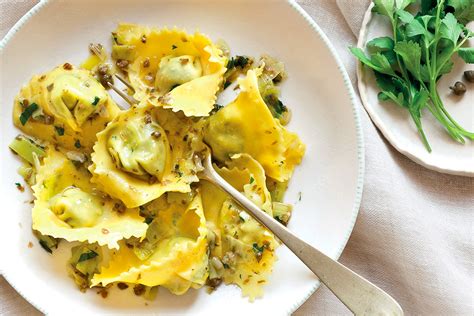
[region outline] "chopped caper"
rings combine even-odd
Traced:
[[[474,70],[467,70],[469,71],[464,71],[464,77],[468,82],[473,83],[474,83]]]
[[[453,92],[455,95],[461,95],[465,93],[466,91],[466,87],[462,82],[458,81],[454,84],[454,86],[449,87]]]

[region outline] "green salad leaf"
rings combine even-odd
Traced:
[[[437,84],[441,76],[450,72],[454,64],[451,58],[456,54],[467,63],[474,63],[474,48],[465,45],[470,38],[474,37],[474,33],[465,26],[474,19],[474,0],[422,0],[417,13],[413,14],[414,8],[408,8],[415,0],[373,0],[374,6],[372,11],[388,18],[392,32],[391,36],[386,36],[372,39],[366,43],[367,54],[360,48],[350,46],[350,51],[365,66],[372,69],[375,75],[377,85],[381,90],[378,96],[380,101],[390,101],[407,110],[410,115],[427,150],[431,153],[431,147],[424,132],[421,120],[425,107],[444,128],[449,135],[457,142],[464,143],[466,138],[474,141],[474,133],[467,131],[454,120],[444,106],[437,90]]]

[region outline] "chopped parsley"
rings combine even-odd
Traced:
[[[180,171],[180,167],[177,163],[174,167],[175,174],[176,172],[180,178],[181,177],[183,176],[183,172]]]
[[[267,105],[270,109],[274,117],[279,118],[284,112],[288,111],[287,107],[279,100],[277,96],[273,94],[270,94],[264,98],[264,100]]]
[[[39,106],[35,103],[32,103],[28,106],[27,106],[21,114],[19,118],[20,121],[22,125],[25,125],[35,111],[38,110]]]
[[[54,126],[56,131],[59,136],[63,136],[64,134],[64,129],[63,127],[55,126]]]
[[[113,32],[111,33],[112,35],[112,37],[115,43],[115,44],[120,45],[120,43],[118,41],[117,33]]]
[[[235,67],[245,68],[248,64],[249,62],[249,58],[244,56],[236,56],[234,62]]]
[[[74,144],[75,147],[77,148],[81,148],[81,145],[80,140],[76,140]]]
[[[99,102],[100,100],[101,99],[97,96],[95,96],[94,98],[94,102],[93,100],[92,105],[96,106]]]
[[[81,254],[79,258],[78,263],[88,260],[92,259],[98,256],[98,255],[95,251],[91,250],[89,252],[83,253]]]
[[[223,265],[225,269],[229,269],[230,267],[227,263],[223,263]]]
[[[21,184],[21,183],[16,182],[15,184],[17,189],[21,192],[24,192],[25,190],[25,189]]]
[[[244,68],[248,65],[250,60],[248,57],[244,56],[235,56],[230,59],[227,64],[226,67],[228,71],[234,68]]]
[[[211,115],[214,114],[224,107],[224,106],[221,105],[216,103],[215,105],[214,103],[213,109],[210,113]]]
[[[173,44],[172,47],[173,50],[177,48],[177,46]]]
[[[251,175],[250,178],[249,183],[252,184],[255,180]]]
[[[245,222],[245,219],[241,216],[239,214],[239,218],[241,222]]]
[[[225,81],[223,87],[223,89],[225,89],[232,84],[231,83],[230,81]]]
[[[257,261],[261,261],[260,260],[262,257],[265,246],[264,248],[263,244],[260,248],[257,243],[253,243],[253,244],[252,248],[255,254]]]
[[[144,222],[147,224],[150,224],[153,220],[155,218],[151,217],[146,217]]]
[[[46,241],[42,240],[39,240],[39,243],[42,248],[49,253],[52,254],[52,250],[51,249],[48,245]]]

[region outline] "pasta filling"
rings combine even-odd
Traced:
[[[155,85],[158,91],[165,92],[172,90],[172,88],[198,78],[202,76],[202,68],[200,58],[195,56],[187,55],[176,57],[170,55],[162,58],[160,62],[158,71],[156,75]]]
[[[117,168],[137,176],[146,178],[153,177],[161,179],[166,167],[167,157],[169,150],[169,146],[166,134],[162,128],[155,122],[151,121],[150,115],[148,120],[138,117],[132,119],[125,125],[118,126],[110,132],[107,143],[108,147],[108,151]]]
[[[13,115],[14,124],[26,134],[69,150],[79,150],[90,153],[95,142],[97,133],[121,111],[101,85],[95,80],[90,71],[75,68],[71,64],[65,63],[44,74],[34,76],[27,85],[23,87],[14,102]]]
[[[90,194],[83,191],[79,188],[71,186],[66,188],[61,192],[52,197],[49,202],[51,210],[63,221],[73,227],[92,227],[98,220],[102,214],[102,210],[99,199]]]
[[[68,72],[57,77],[50,84],[48,90],[51,95],[51,102],[52,112],[58,117],[62,118],[74,129],[81,127],[84,123],[96,110],[102,106],[107,99],[106,93],[103,87],[93,78],[85,78],[75,73]]]
[[[128,207],[138,207],[158,198],[166,192],[191,192],[190,183],[198,181],[197,173],[202,167],[195,154],[204,149],[201,134],[201,127],[192,120],[179,113],[149,105],[145,107],[133,107],[121,114],[100,133],[92,155],[92,164],[89,168],[93,175],[92,182],[96,183],[101,189],[113,197],[119,199]]]

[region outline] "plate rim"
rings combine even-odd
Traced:
[[[378,129],[389,143],[399,152],[414,162],[428,169],[441,173],[461,176],[474,177],[474,170],[470,170],[463,168],[459,168],[455,166],[447,166],[442,163],[437,163],[426,158],[420,157],[410,151],[409,146],[397,141],[397,139],[391,131],[388,125],[384,123],[380,116],[376,112],[374,106],[369,102],[367,92],[368,86],[365,82],[366,76],[365,71],[361,62],[357,62],[356,74],[357,76],[357,85],[360,97],[364,108],[373,123]],[[372,8],[375,5],[371,2],[366,11],[363,19],[357,42],[357,47],[364,50],[367,39],[368,25],[373,16]]]
[[[348,73],[334,47],[327,36],[309,14],[294,0],[284,0],[285,3],[299,14],[318,36],[323,42],[334,59],[340,74],[343,78],[344,84],[349,95],[350,103],[356,130],[357,152],[357,159],[358,163],[357,170],[357,179],[355,195],[351,214],[350,225],[339,248],[335,253],[333,259],[338,260],[346,246],[351,235],[360,209],[364,184],[365,170],[365,149],[362,125],[359,110],[357,104],[357,96],[350,80]],[[0,42],[0,54],[17,32],[36,14],[54,0],[41,0],[21,17],[7,33]],[[25,296],[10,280],[4,270],[0,270],[0,273],[15,291],[40,312],[47,314],[47,312],[42,308],[30,297]],[[317,281],[312,289],[300,300],[294,303],[290,309],[286,311],[286,315],[290,315],[295,311],[319,288],[321,282]]]

